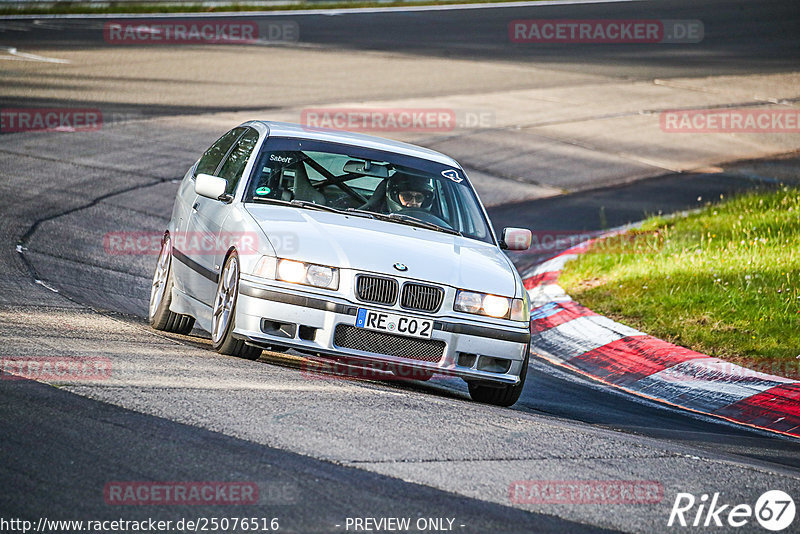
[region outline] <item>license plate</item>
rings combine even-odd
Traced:
[[[378,331],[419,338],[430,339],[433,329],[433,321],[431,320],[370,310],[363,308],[359,308],[356,320],[355,326],[361,328]]]

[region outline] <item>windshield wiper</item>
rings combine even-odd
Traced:
[[[339,209],[335,208],[322,204],[318,204],[308,201],[294,199],[289,202],[290,205],[298,206],[309,209],[313,209],[337,213],[342,213],[343,211]]]
[[[254,196],[249,200],[256,202],[260,202],[270,204],[274,204],[288,206],[292,206],[291,202],[279,199],[275,199],[263,197]]]
[[[352,208],[345,210],[349,213],[356,213],[371,217],[379,220],[410,225],[461,236],[462,234],[456,230],[450,229],[407,215],[394,213],[390,214],[385,214]]]
[[[462,236],[461,232],[452,229],[446,228],[436,224],[422,220],[412,216],[395,213],[393,213],[385,217],[389,220],[392,220],[396,222],[400,222],[411,225],[455,235]]]
[[[290,205],[302,207],[308,209],[313,209],[341,214],[350,214],[352,213],[358,216],[366,216],[371,218],[372,214],[368,212],[362,212],[357,210],[353,213],[349,208],[345,210],[329,206],[301,200],[293,200],[289,202]]]
[[[275,199],[263,197],[254,197],[250,200],[264,203],[281,205],[286,206],[302,207],[303,208],[342,213],[342,210],[327,206],[307,201],[299,200],[294,200],[288,201],[280,199]]]
[[[374,219],[378,217],[381,214],[376,214],[376,213],[365,210],[361,210],[356,208],[347,208],[346,211],[347,213],[351,213],[360,215]]]
[[[274,199],[262,197],[253,197],[251,200],[253,201],[292,207],[298,207],[308,209],[332,212],[332,213],[347,214],[353,214],[357,216],[362,216],[372,218],[374,214],[366,211],[356,210],[349,208],[345,211],[337,208],[302,200],[296,200],[287,201],[279,199]]]

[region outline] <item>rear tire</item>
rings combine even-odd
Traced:
[[[526,354],[520,374],[520,382],[515,385],[510,385],[499,387],[492,387],[470,382],[468,385],[470,396],[473,401],[483,403],[506,407],[510,407],[517,402],[523,390],[528,368],[529,358],[529,348]]]
[[[214,349],[222,354],[235,356],[251,360],[257,360],[262,354],[262,348],[248,345],[243,340],[234,338],[232,334],[235,327],[235,318],[236,304],[238,300],[239,272],[239,262],[238,255],[234,250],[228,257],[220,274],[212,312],[212,340]]]
[[[171,239],[167,233],[163,240],[152,283],[149,307],[149,322],[152,327],[157,330],[185,335],[191,331],[196,321],[193,317],[172,312],[169,308],[171,303],[173,282],[172,257]]]

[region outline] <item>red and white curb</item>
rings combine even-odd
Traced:
[[[566,262],[587,250],[590,241],[567,250],[538,266],[524,277],[531,300],[532,351],[552,363],[629,392],[658,402],[737,423],[800,438],[800,382],[755,371],[663,341],[597,314],[573,301],[556,282]]]

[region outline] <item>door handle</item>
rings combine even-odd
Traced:
[[[199,202],[195,202],[193,206],[192,205],[192,210],[195,212],[197,212],[199,206]]]

